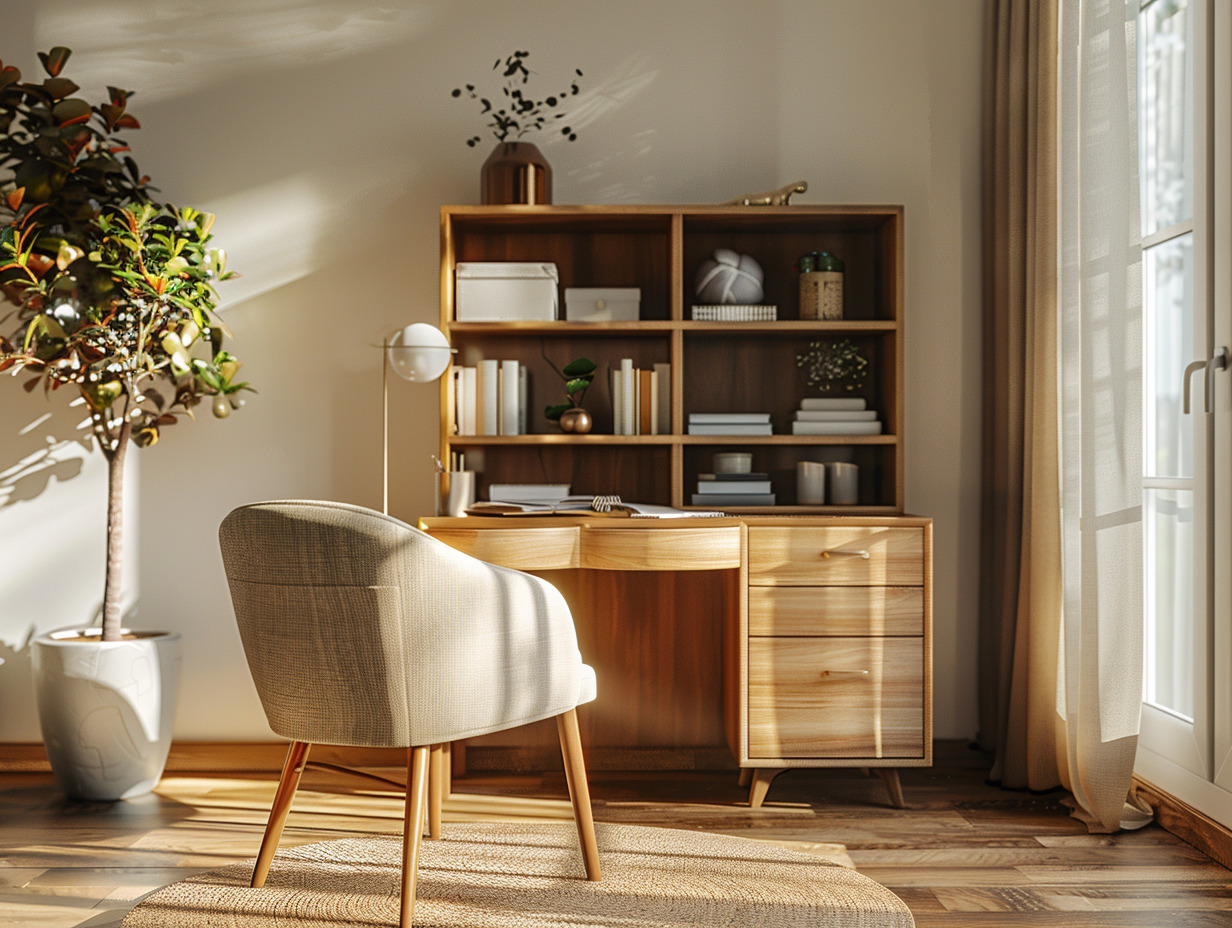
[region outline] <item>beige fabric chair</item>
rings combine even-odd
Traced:
[[[231,511],[220,526],[220,543],[234,607],[249,666],[271,728],[291,742],[252,878],[254,888],[263,885],[312,743],[409,748],[403,847],[401,926],[412,922],[418,853],[426,806],[432,806],[431,836],[439,835],[440,777],[434,775],[428,790],[429,751],[452,741],[555,717],[588,880],[601,879],[575,707],[596,697],[595,675],[581,660],[571,615],[558,590],[539,578],[474,559],[393,518],[357,506],[319,501],[260,502]]]

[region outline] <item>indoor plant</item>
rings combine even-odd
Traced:
[[[540,130],[564,118],[565,113],[558,109],[565,99],[580,93],[575,79],[566,90],[536,100],[525,94],[522,88],[528,83],[531,73],[525,65],[530,52],[517,51],[493,64],[493,70],[499,70],[504,81],[497,103],[479,93],[472,83],[451,91],[454,98],[465,96],[480,102],[482,115],[488,119],[487,125],[497,140],[497,145],[481,168],[481,202],[485,204],[528,203],[552,203],[551,168],[537,145],[522,140],[528,133]],[[577,139],[574,128],[566,124],[560,132],[569,142]],[[476,134],[467,140],[467,146],[476,147],[483,138]],[[582,71],[575,69],[575,76],[582,77]]]
[[[149,791],[167,758],[175,688],[167,678],[178,665],[178,635],[131,632],[121,628],[124,468],[129,443],[151,446],[165,429],[210,396],[215,416],[228,416],[245,384],[233,380],[240,362],[221,348],[225,329],[214,313],[218,299],[212,283],[229,277],[223,252],[208,248],[213,215],[158,203],[118,132],[140,126],[127,110],[128,92],[109,86],[107,102],[95,106],[76,96],[78,86],[60,74],[71,51],[60,46],[40,55],[47,79],[23,83],[20,70],[0,63],[0,293],[14,308],[0,319],[0,371],[30,374],[23,387],[53,392],[65,389],[81,397],[89,411],[93,440],[108,463],[106,560],[101,629],[73,629],[38,637],[33,652],[44,741],[58,779],[70,794],[104,800]],[[151,694],[165,697],[161,705],[142,705],[139,698]]]
[[[566,365],[558,372],[565,381],[565,391],[568,402],[547,406],[543,412],[548,420],[557,421],[564,432],[581,433],[589,433],[593,424],[590,415],[581,405],[586,392],[593,380],[598,365],[583,356]]]

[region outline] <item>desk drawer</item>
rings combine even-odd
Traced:
[[[921,636],[924,632],[924,589],[918,586],[898,587],[785,587],[753,586],[748,591],[748,633],[752,636]]]
[[[450,546],[476,558],[498,565],[520,570],[542,570],[575,568],[579,566],[579,528],[575,526],[541,526],[530,528],[477,529],[433,527],[429,534]]]
[[[924,644],[922,638],[849,637],[845,638],[753,638],[749,640],[748,749],[749,757],[782,758],[920,758],[924,756]]]
[[[685,527],[676,524],[629,527],[609,527],[587,524],[581,532],[581,566],[589,569],[683,571],[739,568],[741,563],[741,525]]]
[[[749,529],[749,584],[756,585],[922,586],[924,581],[925,538],[923,528],[845,527],[788,527],[754,526]]]

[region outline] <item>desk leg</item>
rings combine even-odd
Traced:
[[[749,798],[750,808],[756,809],[761,807],[771,783],[786,768],[756,768],[753,772]]]
[[[747,787],[751,783],[754,771],[753,768],[743,767],[739,769],[738,787]]]
[[[894,808],[902,809],[906,807],[897,768],[875,768],[876,773],[883,781],[889,794],[891,803]]]

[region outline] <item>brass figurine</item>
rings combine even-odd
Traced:
[[[755,205],[784,206],[789,205],[790,197],[794,194],[801,194],[807,191],[808,186],[806,181],[799,181],[774,190],[759,193],[740,196],[720,205],[750,206]]]

